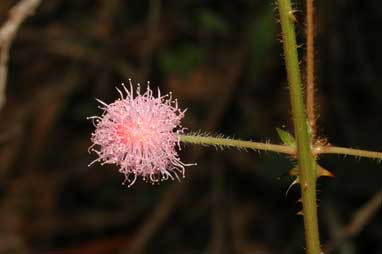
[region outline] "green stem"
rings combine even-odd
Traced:
[[[180,135],[179,137],[181,142],[185,143],[189,143],[203,145],[209,145],[217,147],[234,147],[240,149],[262,150],[288,154],[291,155],[295,155],[295,148],[289,146],[283,145],[279,145],[264,143],[249,141],[238,140],[226,138],[222,138],[206,136],[190,135]]]
[[[317,154],[337,154],[348,155],[358,157],[365,157],[375,159],[382,160],[382,152],[369,151],[365,150],[355,149],[342,147],[330,146],[327,146],[323,147],[316,147],[313,151]]]
[[[293,12],[290,0],[278,0],[278,6],[279,8],[285,59],[289,86],[293,120],[295,132],[295,136],[297,145],[297,157],[300,171],[299,176],[302,195],[302,200],[304,220],[306,245],[306,250],[307,254],[318,254],[321,252],[320,247],[317,215],[316,190],[317,168],[315,158],[312,152],[311,143],[311,134],[308,127],[303,96],[299,65],[297,51],[296,39],[294,25]]]

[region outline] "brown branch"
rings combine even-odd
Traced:
[[[377,192],[365,205],[355,212],[350,223],[338,232],[337,236],[331,241],[324,245],[325,253],[329,253],[333,251],[336,247],[346,239],[354,236],[360,232],[369,222],[376,213],[382,206],[382,192]]]
[[[41,0],[22,0],[10,10],[9,19],[5,23],[0,29],[0,109],[4,106],[5,102],[5,91],[7,79],[8,69],[9,50],[17,32],[20,26],[25,19],[34,12],[38,5],[40,4]]]
[[[314,13],[313,0],[306,0],[306,41],[307,45],[306,54],[306,75],[307,93],[306,98],[307,116],[311,127],[313,139],[315,137],[316,131],[316,127],[315,104],[315,100],[314,96],[315,94],[315,90],[314,69],[315,71],[314,62]]]

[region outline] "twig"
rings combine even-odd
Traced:
[[[38,5],[40,4],[41,0],[22,0],[10,10],[9,18],[1,28],[0,31],[0,109],[4,106],[6,98],[5,95],[6,82],[7,82],[8,67],[9,51],[12,43],[19,28],[22,23],[28,16],[33,14]]]
[[[373,216],[382,206],[382,192],[380,191],[375,194],[368,202],[357,211],[354,214],[351,222],[340,231],[335,239],[326,244],[324,248],[326,254],[334,250],[337,245],[341,243],[344,239],[349,238],[359,233],[368,223]]]
[[[338,210],[336,208],[332,203],[327,203],[324,207],[324,214],[323,218],[326,222],[328,230],[329,235],[329,239],[335,239],[340,231],[344,228],[344,225],[343,220],[340,215]],[[354,254],[356,253],[355,249],[355,245],[353,241],[350,240],[352,239],[344,239],[341,243],[336,252],[339,254]]]
[[[326,146],[322,147],[317,147],[313,149],[314,153],[317,154],[337,154],[348,155],[358,157],[365,157],[380,160],[381,162],[382,158],[382,152],[371,151],[365,150],[355,149],[343,147],[329,146]]]
[[[306,41],[307,45],[306,54],[306,77],[307,89],[306,100],[307,114],[308,120],[310,124],[312,133],[312,137],[314,138],[316,133],[316,125],[315,106],[315,102],[314,98],[315,92],[314,67],[314,13],[313,0],[306,0]]]

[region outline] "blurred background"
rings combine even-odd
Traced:
[[[189,108],[183,123],[190,131],[201,131],[245,139],[280,143],[275,127],[292,131],[287,87],[275,1],[239,0],[235,1],[191,0],[176,1],[156,0],[139,1],[105,0],[45,0],[21,26],[11,47],[6,92],[7,101],[0,114],[0,253],[104,254],[121,253],[204,253],[221,254],[230,253],[255,254],[304,253],[303,219],[296,214],[300,209],[298,188],[294,187],[286,196],[286,191],[293,179],[286,174],[295,164],[285,156],[271,153],[241,152],[233,150],[218,151],[207,147],[184,146],[180,155],[184,162],[198,162],[197,166],[189,167],[183,182],[168,181],[155,186],[138,181],[131,189],[122,184],[124,177],[115,166],[86,166],[97,157],[87,152],[94,127],[85,117],[101,114],[95,97],[109,103],[118,97],[115,87],[132,77],[133,83],[151,81],[152,87],[159,87],[163,93],[173,92],[182,108]],[[339,0],[335,1],[316,1],[317,45],[317,96],[319,116],[319,135],[335,145],[381,151],[382,129],[381,43],[382,5],[378,0],[364,1]],[[320,157],[320,164],[334,173],[336,178],[319,180],[319,204],[321,241],[333,253],[382,253],[382,214],[381,209],[382,167],[375,161],[330,155]],[[304,1],[295,1],[298,35],[301,46],[300,55],[304,55]],[[1,0],[0,5],[0,27],[8,18],[9,10],[19,1]]]

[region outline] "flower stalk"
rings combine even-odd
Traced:
[[[293,12],[290,0],[278,0],[278,5],[279,9],[283,43],[291,103],[292,113],[297,149],[297,157],[299,170],[299,179],[302,195],[302,200],[306,245],[306,250],[307,254],[318,254],[321,252],[320,247],[317,215],[316,192],[317,168],[316,160],[312,150],[312,134],[308,125],[308,120],[306,115],[304,101],[297,49],[295,30],[294,25]]]
[[[296,152],[294,147],[289,146],[285,145],[281,145],[265,143],[249,141],[238,140],[234,139],[217,137],[206,136],[196,135],[179,135],[180,142],[185,143],[189,143],[203,145],[214,146],[219,148],[232,147],[239,149],[261,150],[287,154],[291,155],[295,155]]]

